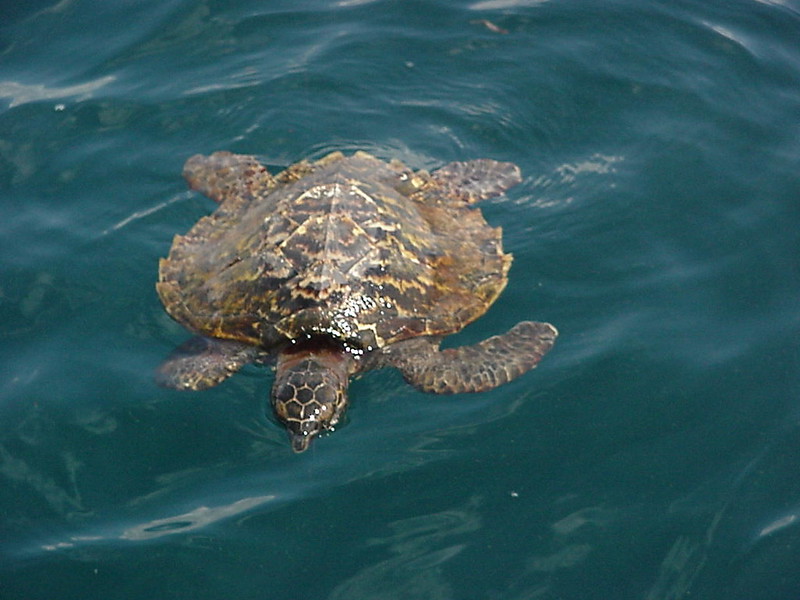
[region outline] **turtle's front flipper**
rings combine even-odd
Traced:
[[[474,345],[438,351],[435,343],[428,342],[425,347],[417,340],[410,340],[413,344],[387,356],[385,362],[400,369],[407,381],[422,391],[443,394],[485,391],[506,383],[532,369],[552,347],[558,334],[551,324],[525,321],[518,324],[505,334],[492,337]]]
[[[175,349],[156,371],[156,382],[160,385],[171,388],[187,390],[200,390],[212,387],[226,379],[247,364],[259,358],[262,353],[258,348],[238,342],[199,336],[191,338]]]
[[[183,174],[191,188],[200,192],[221,204],[228,199],[242,201],[246,198],[255,196],[275,186],[273,178],[266,169],[254,156],[234,154],[226,151],[220,151],[207,156],[197,154],[189,158],[184,165]]]

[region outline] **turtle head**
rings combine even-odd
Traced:
[[[282,352],[278,358],[275,380],[272,391],[272,401],[275,414],[288,430],[293,451],[300,453],[306,450],[315,436],[334,427],[343,414],[346,407],[351,358],[343,348],[311,340],[306,343],[293,345]]]

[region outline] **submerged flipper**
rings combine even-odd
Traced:
[[[275,186],[274,179],[265,168],[254,156],[234,154],[226,151],[218,151],[209,156],[197,155],[190,157],[184,165],[183,174],[190,187],[221,204],[229,198],[241,202],[246,198],[255,196]]]
[[[388,353],[382,361],[399,369],[407,381],[422,391],[441,394],[485,391],[511,381],[536,366],[553,345],[559,332],[550,324],[525,321],[520,323],[504,334],[489,338],[475,345],[443,350],[439,351],[437,342],[420,338],[397,344],[405,346],[396,353]]]
[[[253,346],[238,342],[200,336],[191,338],[175,349],[161,365],[156,372],[156,382],[161,386],[185,390],[200,390],[212,387],[226,379],[246,365],[256,360],[262,355],[262,351]]]
[[[489,159],[477,159],[466,162],[452,162],[432,173],[432,178],[444,189],[446,196],[469,204],[495,196],[499,195],[509,188],[522,182],[519,166],[509,162],[501,162]]]

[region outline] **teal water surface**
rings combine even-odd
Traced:
[[[274,599],[800,599],[800,258],[800,3],[785,1],[347,0],[201,1],[39,0],[2,9],[0,40],[0,599]],[[268,413],[269,370],[251,367],[213,390],[194,394],[160,389],[152,381],[153,368],[188,334],[165,314],[154,291],[159,256],[214,204],[185,188],[180,169],[189,155],[224,150],[256,154],[274,171],[305,157],[359,149],[430,170],[454,160],[488,157],[518,163],[525,181],[482,209],[515,257],[506,291],[486,315],[450,341],[473,343],[527,318],[552,322],[562,335],[537,370],[494,392],[437,398],[414,391],[393,371],[371,372],[353,383],[348,421],[301,456],[292,454],[283,431]]]

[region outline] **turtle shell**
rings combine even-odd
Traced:
[[[168,257],[161,260],[157,290],[169,314],[186,327],[202,335],[239,341],[269,349],[284,341],[319,335],[332,336],[358,355],[410,337],[454,333],[483,314],[505,287],[512,256],[502,252],[501,229],[488,226],[479,209],[470,206],[478,197],[463,185],[465,178],[450,171],[442,177],[422,171],[414,172],[398,161],[384,162],[361,151],[348,157],[336,152],[316,162],[300,162],[272,178],[254,158],[224,153],[188,159],[185,173],[191,185],[221,202],[216,212],[201,219],[185,236],[176,236]]]

